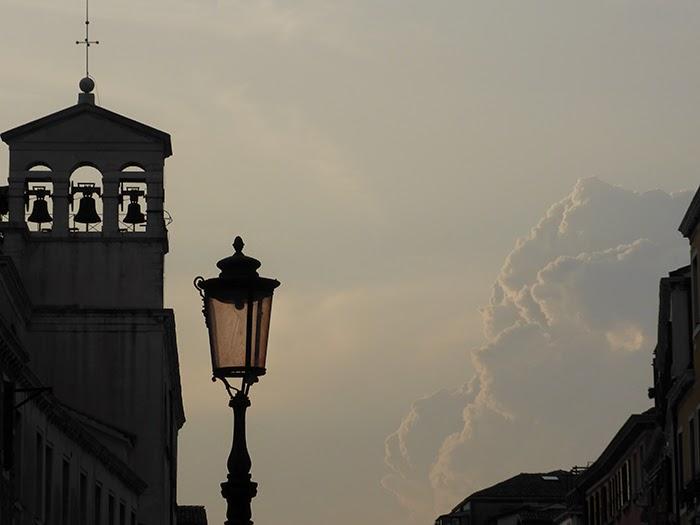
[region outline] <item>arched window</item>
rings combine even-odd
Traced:
[[[103,186],[102,181],[102,174],[95,168],[91,166],[84,166],[77,168],[70,176],[70,193],[71,211],[69,219],[69,229],[73,232],[100,232],[102,228],[102,218],[103,214],[102,195]]]

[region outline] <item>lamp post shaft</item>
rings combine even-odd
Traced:
[[[245,421],[246,410],[250,404],[249,397],[242,391],[238,391],[228,404],[233,410],[234,422],[232,447],[227,462],[228,472],[227,481],[221,484],[222,495],[227,501],[226,525],[252,525],[251,499],[257,494],[257,483],[251,481],[251,460],[247,449]]]

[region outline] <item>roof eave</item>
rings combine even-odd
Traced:
[[[643,413],[631,415],[622,426],[594,463],[582,474],[580,479],[576,486],[585,490],[604,474],[616,460],[640,435],[636,431],[637,429],[646,430],[653,428],[656,425],[655,414],[651,409]]]
[[[684,216],[678,229],[686,238],[690,238],[697,225],[698,221],[700,218],[700,188],[696,192]]]

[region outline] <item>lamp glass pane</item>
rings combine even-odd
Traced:
[[[251,366],[259,368],[265,368],[266,362],[267,347],[270,323],[271,313],[272,295],[260,298],[253,303],[253,324],[252,345]]]
[[[246,336],[247,304],[244,303],[242,308],[238,309],[235,304],[218,300],[210,297],[207,302],[207,316],[209,324],[210,343],[212,358],[212,365],[215,376],[218,369],[233,368],[243,368],[246,364]]]

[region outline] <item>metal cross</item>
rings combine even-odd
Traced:
[[[99,44],[99,41],[91,41],[89,38],[89,0],[86,0],[85,21],[85,36],[84,40],[80,41],[76,41],[76,45],[85,45],[85,63],[86,77],[89,77],[89,47],[93,44]]]

